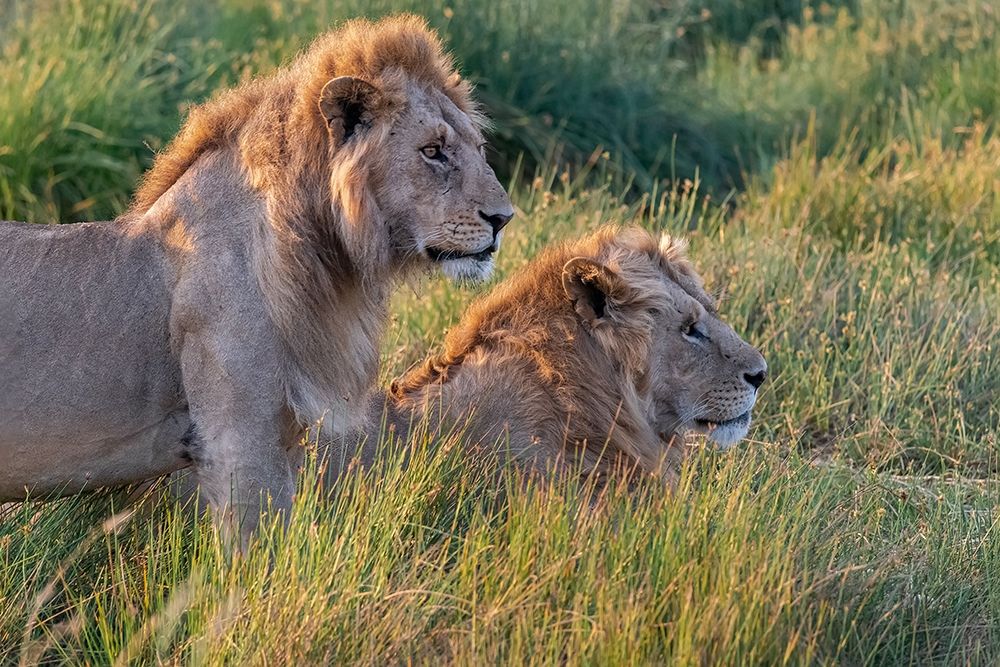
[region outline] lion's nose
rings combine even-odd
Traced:
[[[500,213],[488,214],[480,210],[478,212],[481,218],[490,224],[495,237],[513,217],[513,212],[509,213]]]
[[[744,379],[756,390],[760,387],[766,378],[766,371],[762,370],[755,373],[744,373]]]

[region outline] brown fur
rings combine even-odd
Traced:
[[[376,84],[400,71],[411,79],[443,91],[457,107],[483,125],[485,120],[471,96],[471,86],[455,72],[453,60],[423,19],[413,15],[398,15],[376,22],[365,19],[356,19],[319,38],[287,68],[274,76],[258,78],[238,88],[225,91],[209,102],[194,108],[179,133],[166,149],[158,155],[153,166],[146,174],[134,197],[133,212],[144,213],[206,152],[225,146],[243,144],[250,169],[256,172],[253,180],[266,189],[283,187],[281,173],[289,166],[305,167],[309,162],[326,160],[326,128],[315,110],[323,86],[336,76],[351,75]],[[263,127],[271,128],[270,132],[258,132]]]
[[[421,419],[464,427],[469,440],[478,447],[503,442],[510,457],[541,469],[559,467],[602,478],[623,467],[673,480],[689,432],[701,430],[686,413],[695,406],[698,418],[729,420],[728,407],[736,400],[753,402],[754,392],[740,375],[764,370],[762,357],[718,319],[713,303],[685,254],[685,243],[666,237],[660,241],[642,230],[605,228],[583,239],[551,247],[493,291],[473,304],[446,337],[443,353],[434,354],[393,383],[387,397],[390,421],[400,430]],[[690,313],[700,314],[701,324],[714,340],[710,347],[686,338],[679,332]],[[572,286],[579,284],[589,291],[595,284],[606,301],[577,297]],[[574,283],[577,268],[583,267],[583,282]],[[743,395],[729,387],[736,380]],[[363,455],[371,462],[371,445]]]

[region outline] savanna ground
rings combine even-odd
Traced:
[[[354,477],[325,497],[305,483],[287,534],[268,534],[243,562],[229,563],[213,529],[158,495],[136,506],[117,493],[6,508],[0,516],[0,657],[10,663],[331,663],[864,664],[941,663],[996,664],[1000,659],[1000,453],[1000,135],[1000,7],[988,0],[863,0],[824,3],[793,0],[596,0],[225,2],[0,1],[0,217],[46,222],[107,218],[123,210],[142,168],[177,129],[186,105],[286,59],[332,21],[408,8],[426,16],[445,35],[496,121],[493,158],[521,212],[506,236],[498,274],[509,274],[548,242],[612,221],[689,234],[693,253],[731,324],[762,350],[771,367],[749,440],[725,456],[705,452],[692,459],[674,496],[649,487],[631,499],[615,489],[591,508],[586,485],[525,486],[512,478],[502,486],[447,448],[433,456],[417,441],[417,464],[404,471],[390,461],[372,475]],[[429,278],[400,292],[384,357],[387,378],[424,354],[475,294]]]

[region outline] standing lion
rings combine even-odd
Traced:
[[[391,286],[407,273],[435,264],[457,280],[479,280],[490,273],[501,230],[514,214],[510,200],[483,156],[482,117],[437,38],[419,18],[404,15],[376,22],[357,20],[323,36],[288,67],[229,92],[193,110],[183,129],[146,175],[130,210],[112,222],[65,225],[0,224],[0,501],[137,482],[191,465],[209,503],[238,525],[243,544],[255,529],[266,495],[275,509],[287,510],[293,494],[297,441],[304,427],[318,423],[334,434],[355,426],[375,376]]]

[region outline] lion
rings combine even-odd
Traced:
[[[500,457],[536,472],[570,472],[606,481],[617,470],[652,475],[671,485],[694,434],[702,434],[719,449],[727,449],[747,435],[752,411],[768,369],[763,356],[722,321],[698,274],[687,259],[685,241],[665,236],[658,240],[643,229],[605,227],[584,238],[551,247],[486,296],[475,302],[446,337],[443,352],[434,354],[392,383],[388,392],[372,399],[370,426],[332,449],[328,464],[334,479],[357,451],[362,465],[370,466],[378,455],[379,432],[386,424],[405,438],[410,428],[430,428],[432,433],[458,433],[475,450],[500,446]]]
[[[435,34],[418,17],[402,15],[375,22],[356,19],[320,37],[291,64],[193,109],[178,135],[154,161],[128,211],[112,222],[58,225],[0,222],[0,460],[0,500],[16,500],[128,484],[192,466],[203,495],[246,545],[266,503],[282,513],[291,506],[302,429],[316,425],[331,436],[356,426],[376,380],[379,349],[393,284],[434,266],[460,282],[488,277],[513,205],[484,157],[484,117]]]

